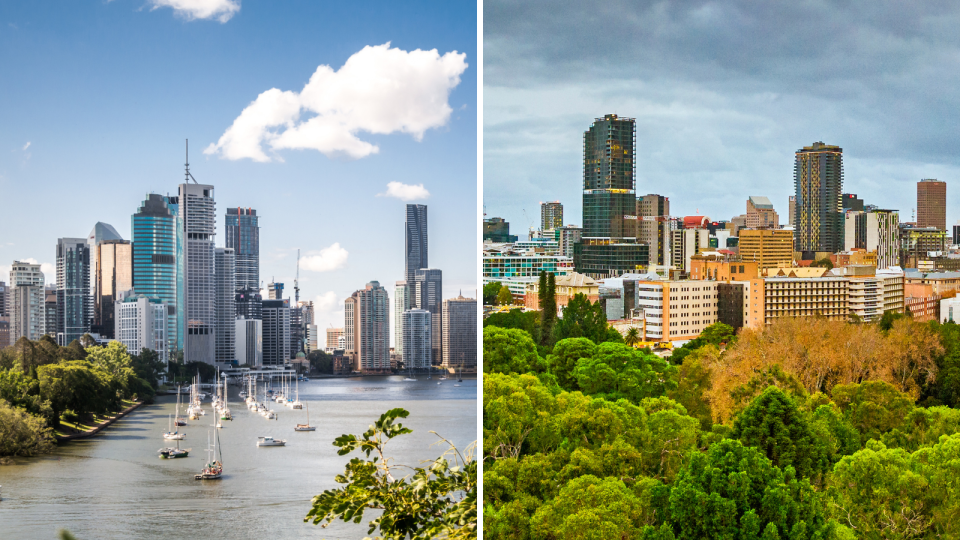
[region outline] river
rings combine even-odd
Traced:
[[[292,410],[280,404],[269,404],[279,417],[272,422],[248,410],[237,395],[239,388],[230,386],[230,407],[234,417],[219,430],[225,473],[220,481],[197,481],[193,476],[202,466],[207,437],[215,418],[208,400],[203,404],[208,414],[182,428],[187,434],[180,447],[192,449],[188,458],[159,460],[157,450],[172,443],[161,439],[177,401],[171,395],[158,398],[156,403],[136,410],[95,437],[60,445],[53,454],[31,459],[18,458],[13,465],[0,466],[0,539],[56,539],[59,528],[66,528],[80,540],[177,539],[215,539],[276,540],[298,538],[361,538],[367,535],[366,517],[360,525],[336,522],[325,529],[303,522],[313,496],[338,486],[334,480],[350,458],[361,454],[338,456],[332,440],[344,433],[360,434],[385,411],[399,406],[411,412],[404,424],[414,432],[394,439],[385,448],[397,463],[416,465],[422,460],[436,458],[443,450],[430,430],[438,432],[462,449],[477,439],[477,380],[465,379],[458,388],[455,380],[404,381],[402,376],[339,379],[316,379],[299,385],[300,399],[308,404],[311,425],[319,426],[316,432],[293,432],[294,424],[306,422],[307,410]],[[257,436],[271,436],[288,440],[286,447],[257,448]]]

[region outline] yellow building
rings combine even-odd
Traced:
[[[758,263],[753,261],[726,261],[717,256],[700,254],[690,257],[690,280],[736,281],[756,278],[760,276]]]
[[[775,268],[779,265],[792,264],[794,251],[794,240],[793,231],[789,230],[762,229],[758,230],[742,229],[739,233],[739,252],[741,260],[756,262],[760,268]]]
[[[772,277],[750,280],[746,321],[745,326],[752,328],[760,328],[780,317],[797,317],[820,316],[833,320],[849,320],[849,278],[839,277],[800,278],[790,277]]]

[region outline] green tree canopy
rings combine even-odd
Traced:
[[[593,357],[582,358],[578,361],[573,373],[580,387],[585,393],[603,395],[615,399],[622,397],[637,403],[644,398],[664,395],[666,391],[675,388],[676,368],[648,351],[635,349],[620,343],[608,343],[600,343]]]
[[[486,326],[483,331],[483,369],[485,373],[524,373],[540,370],[540,361],[535,344],[529,334],[520,330],[512,329],[505,329],[492,326]]]
[[[502,306],[513,305],[513,296],[511,292],[508,287],[504,285],[500,289],[497,295],[497,304]]]
[[[159,381],[167,369],[166,363],[162,361],[158,352],[151,349],[143,349],[140,354],[130,356],[130,365],[137,376],[150,384],[154,390],[159,386]]]
[[[831,392],[833,401],[839,407],[848,423],[861,434],[861,444],[865,444],[868,439],[881,439],[883,434],[901,426],[903,421],[913,410],[915,406],[913,400],[906,394],[899,391],[890,384],[880,381],[867,381],[859,384],[837,385]]]
[[[483,285],[483,305],[492,305],[496,304],[497,296],[502,286],[502,282],[496,281]]]
[[[616,330],[608,326],[606,316],[599,302],[591,303],[585,295],[578,293],[568,300],[568,304],[564,307],[562,317],[556,322],[555,339],[560,340],[572,337],[585,337],[598,344],[603,342],[610,341],[622,342],[623,338]]]
[[[644,512],[640,499],[620,480],[612,478],[601,479],[591,475],[587,475],[572,480],[562,488],[558,496],[538,510],[532,518],[531,529],[534,537],[562,540],[603,540],[640,537],[640,519]]]
[[[553,348],[552,353],[547,356],[546,361],[550,371],[556,376],[560,386],[567,390],[578,390],[579,386],[574,373],[577,363],[581,358],[591,358],[596,353],[597,345],[592,341],[583,337],[562,339],[556,343]]]
[[[51,428],[46,426],[42,418],[30,414],[22,409],[11,406],[7,401],[0,399],[0,456],[34,456],[50,452],[56,443]]]
[[[800,476],[820,481],[832,465],[829,461],[826,441],[815,439],[805,416],[791,397],[778,388],[771,386],[753,400],[750,404],[735,420],[732,436],[745,445],[756,448],[781,469],[792,465]]]

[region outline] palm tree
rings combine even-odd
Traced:
[[[629,346],[633,347],[641,341],[638,328],[634,327],[629,329],[625,337],[625,343]]]

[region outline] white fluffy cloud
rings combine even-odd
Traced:
[[[22,147],[22,151],[26,151],[31,145],[31,142],[29,141]]]
[[[301,267],[307,270],[319,272],[331,271],[345,266],[348,258],[348,252],[337,243],[335,243],[313,254],[309,254],[301,258],[300,263]]]
[[[386,192],[377,194],[378,197],[382,196],[387,197],[394,197],[404,201],[408,201],[420,199],[425,199],[429,197],[429,192],[422,184],[412,185],[404,184],[400,182],[393,181],[388,183]]]
[[[217,19],[220,23],[225,23],[240,10],[240,0],[150,0],[153,10],[163,7],[171,7],[177,15],[184,17],[188,20],[207,19]]]
[[[332,310],[338,306],[339,304],[337,295],[332,290],[316,296],[315,301],[315,311],[324,312]]]
[[[273,150],[288,149],[313,149],[328,155],[358,159],[380,151],[378,146],[358,138],[360,131],[374,134],[407,133],[419,141],[427,130],[445,125],[452,111],[448,103],[449,93],[460,83],[460,76],[467,67],[465,53],[449,52],[441,56],[436,49],[404,51],[386,44],[376,46],[367,46],[350,57],[338,71],[324,64],[320,65],[300,93],[273,88],[262,93],[244,109],[216,143],[210,144],[203,152],[208,155],[219,154],[222,158],[234,160],[246,158],[261,162],[281,158],[264,153],[264,142]]]

